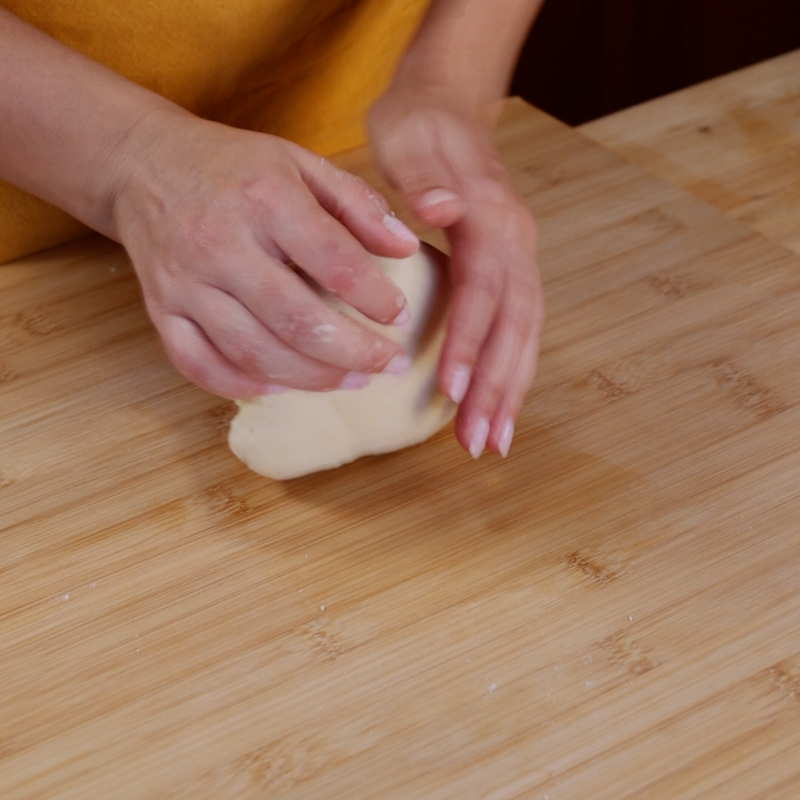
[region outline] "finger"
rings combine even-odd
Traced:
[[[526,294],[518,285],[510,286],[507,279],[504,291],[504,297],[489,335],[482,350],[468,393],[460,407],[456,424],[456,436],[474,458],[478,458],[485,448],[499,403],[513,379],[514,370],[518,368],[520,357],[532,333],[531,311]]]
[[[337,388],[344,382],[347,387],[368,382],[370,376],[362,374],[351,374],[308,357],[292,349],[261,324],[240,302],[226,292],[207,286],[202,286],[195,290],[191,299],[192,318],[201,328],[208,339],[227,360],[246,374],[262,382],[293,388],[316,391]]]
[[[235,268],[217,269],[217,286],[239,300],[260,323],[291,349],[322,363],[349,372],[364,372],[401,371],[408,365],[400,346],[327,306],[302,278],[285,265],[271,258],[254,244],[243,249]]]
[[[513,435],[516,418],[535,374],[544,310],[543,296],[537,274],[536,279],[517,277],[509,281],[497,319],[483,350],[468,394],[461,405],[455,431],[459,439],[476,459],[485,445],[504,456],[508,453]]]
[[[388,325],[396,320],[406,307],[406,298],[393,282],[382,272],[358,240],[340,223],[321,207],[311,193],[297,193],[278,213],[276,221],[276,242],[301,270],[329,292],[373,320]]]
[[[504,458],[508,455],[514,435],[516,421],[526,396],[535,378],[537,368],[540,340],[540,335],[534,335],[528,342],[521,356],[519,366],[511,375],[511,384],[499,402],[490,426],[490,431],[488,439],[488,446]]]
[[[483,231],[482,226],[471,217],[460,221],[451,231],[452,257],[450,262],[453,287],[448,328],[439,366],[439,377],[442,390],[453,402],[461,403],[467,392],[481,352],[498,310],[504,283],[505,265],[498,262],[492,234]]]
[[[394,215],[384,197],[375,189],[358,177],[307,151],[301,150],[297,158],[302,178],[322,208],[346,227],[369,252],[383,257],[400,258],[412,255],[419,247],[419,238]]]
[[[545,300],[539,272],[537,267],[518,288],[512,290],[512,296],[518,299],[522,307],[513,312],[509,320],[512,328],[521,338],[522,347],[519,357],[510,370],[503,395],[498,399],[490,425],[488,444],[490,448],[504,457],[508,454],[514,432],[514,426],[527,394],[533,383],[537,370],[541,336],[545,318]],[[527,314],[526,321],[521,324],[511,322],[514,314]]]
[[[463,215],[467,205],[459,195],[449,189],[433,185],[431,188],[415,193],[406,195],[406,201],[417,217],[424,223],[434,228],[448,228],[457,222]]]
[[[450,227],[464,214],[465,206],[460,190],[460,170],[454,164],[449,154],[451,146],[460,151],[459,142],[448,142],[448,146],[443,145],[441,132],[436,120],[428,115],[417,115],[395,126],[390,126],[388,134],[384,133],[385,127],[373,132],[372,145],[387,180],[402,193],[405,201],[421,221],[433,227]]]
[[[172,315],[165,315],[154,319],[154,323],[159,333],[168,356],[183,377],[192,383],[213,394],[231,399],[235,399],[258,396],[275,392],[274,387],[245,373],[222,356],[203,333],[197,324],[186,318]]]

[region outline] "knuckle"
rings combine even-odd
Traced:
[[[465,275],[464,282],[465,287],[472,293],[481,297],[483,301],[487,301],[493,305],[497,304],[501,294],[503,282],[500,270],[484,267],[474,269]]]
[[[167,315],[179,312],[185,304],[187,283],[192,283],[191,279],[187,280],[184,267],[174,259],[167,258],[160,261],[147,282],[142,281],[142,288],[147,310],[152,318],[162,315]]]
[[[194,357],[194,355],[181,348],[173,346],[168,346],[168,352],[171,360],[181,375],[192,383],[204,387],[208,385],[208,376],[209,370],[201,359]]]
[[[326,289],[332,294],[336,296],[343,296],[348,294],[354,290],[357,284],[357,279],[359,270],[354,263],[343,260],[333,260],[325,267],[324,284]]]
[[[226,208],[228,201],[220,197],[213,203],[204,205],[189,216],[178,230],[172,255],[179,258],[181,254],[193,254],[206,252],[226,246],[230,239],[230,222]]]
[[[399,352],[400,348],[392,343],[370,332],[365,329],[362,334],[353,345],[348,355],[352,370],[359,372],[369,372],[386,367],[393,356]]]
[[[248,374],[260,374],[263,366],[262,349],[247,336],[238,331],[228,331],[224,337],[222,349],[230,360]]]
[[[145,286],[142,281],[142,291],[144,304],[147,314],[159,332],[164,342],[165,346],[169,347],[169,337],[165,331],[165,324],[169,314],[169,306],[165,301],[162,292],[156,287]]]
[[[363,179],[352,173],[342,171],[346,178],[352,191],[362,197],[363,199],[378,203],[384,201],[380,194]]]
[[[508,214],[508,191],[503,180],[503,174],[502,173],[492,174],[476,182],[479,187],[481,196],[486,203],[493,207],[495,214],[503,217],[505,226],[517,226],[520,222],[518,214]]]
[[[536,332],[535,327],[535,315],[533,305],[521,304],[515,304],[510,310],[508,314],[508,324],[512,337],[525,342],[532,338]]]
[[[334,326],[322,319],[315,309],[307,307],[301,308],[295,306],[287,309],[277,317],[272,327],[274,332],[281,340],[294,349],[303,352],[307,352],[332,339]]]
[[[478,319],[476,314],[469,313],[469,309],[463,308],[456,318],[454,314],[448,338],[453,348],[452,355],[455,361],[469,365],[473,365],[489,333],[489,317]]]
[[[432,187],[449,183],[446,178],[441,172],[430,169],[430,165],[416,160],[408,163],[402,173],[399,173],[397,183],[406,194],[416,194],[427,190]]]
[[[312,327],[312,323],[307,314],[296,311],[280,315],[276,321],[275,326],[275,331],[282,340],[293,346],[297,345]]]
[[[540,283],[534,279],[525,281],[516,292],[516,301],[512,317],[515,321],[524,317],[530,329],[525,336],[538,336],[541,332],[546,314],[546,304],[544,294]]]
[[[261,219],[268,219],[276,215],[285,205],[285,187],[274,177],[270,180],[257,180],[245,189],[246,204],[251,212]],[[284,183],[288,183],[287,179]]]
[[[219,355],[215,348],[206,338],[202,330],[193,322],[187,319],[168,316],[161,316],[156,324],[168,357],[179,373],[188,381],[210,392],[224,395],[226,387],[222,376],[219,372]]]
[[[384,197],[369,186],[365,184],[366,190],[362,201],[382,218],[386,215],[390,213],[390,207],[388,202]]]
[[[300,179],[295,166],[282,160],[270,162],[267,169],[262,168],[255,171],[247,178],[236,184],[235,190],[240,191],[239,201],[259,214],[276,212],[285,206],[286,191],[288,186],[298,183]],[[229,196],[228,205],[232,202]]]
[[[477,361],[484,341],[484,336],[476,332],[468,331],[458,336],[458,338],[454,343],[451,358],[455,363],[462,364],[469,367],[473,367]]]
[[[351,249],[348,244],[346,235],[337,219],[328,213],[324,212],[311,217],[307,226],[308,236],[308,243],[312,252],[316,254],[327,270],[327,264],[337,263],[345,260]]]
[[[505,392],[505,387],[503,383],[502,377],[498,372],[484,369],[478,371],[473,379],[473,383],[471,387],[472,401],[475,406],[485,412],[491,412],[497,405]],[[485,374],[488,372],[492,374]]]

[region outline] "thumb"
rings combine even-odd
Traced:
[[[443,228],[453,225],[463,216],[465,205],[459,189],[460,181],[451,161],[447,156],[436,126],[428,120],[418,118],[407,120],[387,133],[380,130],[374,132],[372,143],[377,163],[392,186],[400,192],[406,204],[420,221],[432,227]]]

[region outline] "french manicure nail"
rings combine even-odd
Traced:
[[[410,311],[406,304],[404,307],[392,323],[392,325],[397,326],[402,326],[407,324],[411,320],[411,316]]]
[[[509,417],[503,423],[498,440],[498,448],[500,453],[503,458],[507,457],[510,448],[514,433],[514,426],[513,422]]]
[[[269,384],[264,387],[263,395],[273,395],[284,394],[290,391],[289,387],[277,384]]]
[[[356,372],[348,372],[339,385],[338,389],[349,390],[354,390],[364,388],[369,384],[371,376],[369,374]]]
[[[487,418],[482,416],[478,420],[474,428],[469,447],[469,451],[473,459],[477,460],[480,456],[485,448],[489,433],[489,422]]]
[[[418,237],[403,223],[395,216],[391,214],[385,214],[383,218],[383,223],[389,232],[397,238],[405,242],[417,244],[419,243]]]
[[[458,365],[452,369],[449,385],[448,395],[452,401],[459,405],[466,394],[470,381],[470,369],[463,365]]]
[[[416,203],[423,208],[430,208],[445,202],[458,201],[458,196],[453,192],[446,189],[438,188],[426,192]]]
[[[395,355],[383,370],[384,374],[397,375],[402,375],[407,372],[411,365],[411,359],[406,355]]]

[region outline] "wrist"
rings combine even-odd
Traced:
[[[416,51],[410,51],[401,63],[390,87],[406,93],[435,98],[471,116],[480,116],[485,108],[499,100],[502,94],[485,75],[479,75],[450,55],[446,48],[436,51],[429,48],[420,48]]]
[[[493,123],[509,87],[515,64],[526,34],[544,0],[431,0],[428,10],[400,65],[395,81],[399,85],[415,86],[428,92],[434,92],[460,107],[464,112]]]
[[[190,113],[158,96],[153,96],[122,123],[110,139],[105,152],[99,155],[97,167],[88,178],[83,194],[84,213],[81,219],[98,231],[119,242],[118,213],[121,199],[136,186],[146,183],[149,175],[158,170],[159,152],[174,140],[176,124],[182,120],[194,119]]]
[[[417,104],[435,105],[440,108],[445,108],[473,123],[478,123],[489,132],[494,128],[507,93],[508,72],[496,64],[490,65],[472,48],[457,46],[453,40],[438,41],[420,37],[409,49],[400,64],[386,95],[390,97],[405,98]]]

